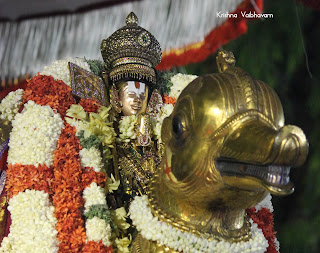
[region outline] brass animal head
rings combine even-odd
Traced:
[[[173,112],[170,117],[165,119],[162,129],[162,136],[166,149],[162,165],[154,182],[151,187],[150,200],[164,217],[169,216],[171,220],[179,220],[181,224],[188,224],[196,230],[202,230],[206,233],[232,238],[232,231],[243,229],[244,209],[253,206],[262,200],[268,192],[279,195],[285,195],[293,192],[293,186],[289,178],[290,167],[300,166],[306,158],[308,151],[308,143],[302,130],[296,126],[284,125],[284,117],[281,103],[275,92],[267,85],[261,81],[255,80],[240,68],[230,65],[226,68],[219,68],[224,72],[199,77],[188,85],[179,96]],[[237,236],[241,237],[246,232],[242,231]]]

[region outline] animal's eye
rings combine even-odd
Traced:
[[[178,116],[174,116],[172,122],[172,129],[174,134],[177,139],[180,139],[182,136],[184,131],[184,127],[181,120]]]

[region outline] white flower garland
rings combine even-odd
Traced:
[[[89,148],[91,149],[84,148],[79,152],[81,160],[81,165],[83,168],[86,167],[92,167],[95,172],[99,172],[102,170],[103,166],[101,154],[100,150],[94,147]]]
[[[129,116],[123,116],[119,122],[119,129],[120,135],[119,133],[119,138],[117,138],[117,141],[122,142],[129,142],[134,139],[136,139],[135,126],[136,122],[137,124],[137,119],[136,115],[133,115]]]
[[[17,114],[12,123],[13,130],[10,135],[8,159],[8,164],[12,164],[19,163],[25,165],[32,165],[37,166],[40,164],[46,164],[49,168],[53,163],[53,153],[56,148],[57,142],[63,126],[63,122],[59,114],[55,113],[50,106],[42,106],[37,104],[32,101],[28,101],[24,106],[23,112]]]
[[[155,138],[161,141],[161,129],[163,122],[163,121],[165,118],[170,116],[174,108],[175,107],[171,104],[163,104],[163,105],[160,112],[159,116],[153,121],[153,125]]]
[[[179,230],[164,222],[158,220],[158,217],[153,216],[149,207],[148,206],[148,200],[147,196],[143,196],[139,197],[135,197],[134,201],[131,204],[129,209],[131,218],[133,223],[144,238],[158,242],[159,244],[167,246],[175,250],[186,252],[217,252],[221,253],[226,252],[241,253],[245,252],[264,253],[268,246],[268,242],[265,238],[262,232],[252,220],[250,220],[252,227],[251,234],[252,232],[252,238],[248,241],[244,242],[232,243],[225,241],[220,241],[214,240],[210,241],[204,238],[198,237],[190,233]]]
[[[262,209],[263,208],[269,209],[271,213],[272,211],[273,213],[274,209],[272,203],[272,197],[270,193],[268,193],[266,197],[259,203],[255,206],[256,211],[258,211]]]
[[[71,79],[70,74],[69,67],[68,63],[71,62],[77,65],[86,70],[91,72],[90,67],[86,61],[84,59],[80,58],[66,58],[68,59],[53,61],[49,66],[45,66],[43,70],[39,74],[44,75],[53,76],[55,80],[62,80],[63,82],[69,86],[71,86]]]
[[[179,73],[175,75],[169,80],[173,83],[173,85],[170,91],[169,96],[175,99],[177,99],[181,93],[184,88],[192,81],[198,77],[199,76],[193,75],[188,75]]]
[[[54,216],[54,208],[49,200],[49,195],[43,191],[27,190],[24,192],[20,192],[9,200],[9,205],[8,209],[11,213],[12,223],[10,227],[10,234],[4,238],[0,250],[0,252],[7,253],[15,252],[28,253],[32,252],[37,253],[49,252],[52,253],[58,252],[58,245],[57,232],[55,228],[57,220]]]
[[[18,90],[10,92],[5,98],[3,98],[0,104],[0,110],[1,116],[0,114],[0,119],[12,121],[14,117],[18,112],[20,105],[21,105],[24,93],[24,90],[22,89],[18,89]]]
[[[110,241],[111,235],[111,228],[110,224],[107,224],[105,220],[98,217],[94,217],[86,220],[86,233],[88,240],[98,241],[102,240],[102,243],[107,246],[111,245]],[[85,213],[89,211],[90,207],[96,205],[105,205],[107,208],[106,198],[105,193],[103,188],[99,186],[93,181],[89,186],[84,189],[83,193],[83,197],[85,201],[84,208],[85,206]]]
[[[107,206],[105,193],[103,188],[99,186],[94,182],[93,182],[89,185],[91,186],[86,187],[83,192],[83,197],[85,201],[84,208],[85,206],[85,213],[89,211],[90,206],[97,205],[103,205]]]
[[[111,226],[104,221],[106,220],[96,217],[91,218],[93,219],[88,219],[86,223],[86,232],[87,238],[90,242],[92,240],[97,242],[101,240],[102,240],[102,242],[105,246],[109,246],[111,244],[110,240],[111,236]]]

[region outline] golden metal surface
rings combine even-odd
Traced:
[[[152,128],[151,121],[149,115],[145,113],[143,113],[138,115],[137,115],[136,134],[137,138],[136,141],[136,145],[139,146],[148,146],[151,144]]]
[[[122,143],[117,145],[117,152],[119,171],[123,181],[125,182],[127,189],[127,193],[133,197],[133,196],[146,194],[146,188],[149,182],[153,175],[156,166],[156,162],[158,159],[156,155],[155,147],[152,142],[151,145],[147,147],[138,147],[132,142],[127,143]]]
[[[143,238],[139,232],[132,246],[131,247],[131,252],[134,253],[158,253],[173,253],[178,252],[168,247],[164,246],[152,241],[148,241],[148,240]]]
[[[235,66],[235,62],[236,62],[235,58],[232,52],[223,50],[221,51],[219,51],[217,56],[216,58],[218,70],[221,73],[225,71],[228,68],[232,66]]]
[[[183,91],[178,99],[173,112],[170,117],[165,119],[162,128],[162,138],[165,144],[165,150],[160,169],[156,171],[148,192],[150,205],[153,215],[181,230],[191,232],[205,238],[223,239],[232,242],[250,239],[250,224],[244,210],[255,205],[265,197],[268,191],[273,194],[284,195],[289,194],[294,190],[289,180],[289,168],[301,165],[306,158],[308,151],[308,143],[301,129],[289,125],[285,126],[282,106],[278,97],[272,89],[261,81],[255,80],[240,68],[233,66],[234,62],[230,53],[225,52],[217,58],[221,73],[202,76],[190,83]]]
[[[0,238],[2,239],[4,235],[5,231],[6,225],[7,216],[6,205],[8,201],[8,199],[7,195],[3,193],[0,198]]]
[[[145,85],[145,89],[143,93],[139,93],[131,91],[128,89],[128,85],[126,82],[122,82],[119,86],[120,87],[119,92],[119,101],[121,108],[121,110],[124,116],[136,115],[140,113],[144,113],[146,111],[147,105],[148,95],[148,91],[149,89],[147,85]]]
[[[161,58],[161,48],[159,43],[153,35],[142,27],[138,26],[138,17],[131,11],[126,20],[126,26],[123,27],[114,32],[111,36],[101,42],[101,53],[107,68],[110,73],[110,79],[114,82],[129,80],[136,80],[144,82],[148,82],[152,84],[156,84],[156,73],[154,69],[160,62]]]

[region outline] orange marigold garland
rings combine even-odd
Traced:
[[[19,193],[27,189],[42,190],[49,194],[52,194],[53,176],[52,168],[48,167],[45,165],[40,165],[40,163],[38,167],[31,165],[10,164],[8,165],[7,174],[6,189],[8,193],[9,198],[10,198]]]
[[[80,163],[79,151],[80,149],[80,140],[75,136],[76,132],[75,128],[67,124],[63,130],[58,141],[58,146],[54,156],[54,174],[55,180],[54,185],[55,193],[53,197],[53,202],[55,206],[55,215],[58,220],[57,224],[58,238],[60,242],[59,247],[59,252],[80,252],[85,242],[86,238],[84,223],[80,209],[84,203],[81,195],[83,189],[81,184],[82,170]]]
[[[177,100],[171,97],[166,95],[164,95],[163,100],[165,104],[171,104],[175,105],[176,101]]]
[[[56,81],[52,76],[40,75],[36,75],[30,80],[28,80],[27,87],[25,90],[24,98],[24,102],[31,100],[40,105],[48,105],[52,108],[57,110],[57,111],[61,116],[63,119],[67,110],[71,105],[76,103],[76,102],[71,93],[72,89],[67,85],[63,81],[59,80]]]
[[[88,241],[84,247],[82,251],[84,253],[108,253],[113,252],[113,250],[112,246],[106,247],[108,246],[103,245],[102,241],[101,240],[98,242],[92,241]]]
[[[101,172],[95,172],[92,167],[86,167],[86,171],[83,172],[82,177],[82,185],[83,189],[89,186],[93,182],[97,183],[99,186],[104,187],[106,181],[106,177],[105,173]]]
[[[82,98],[79,103],[87,113],[91,113],[92,112],[97,113],[99,108],[102,106],[101,103],[100,104],[97,100],[91,99],[84,99]]]

